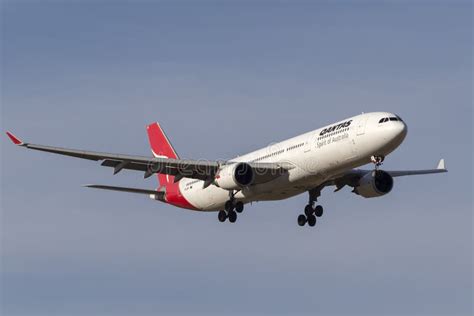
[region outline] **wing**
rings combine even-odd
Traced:
[[[8,136],[14,144],[25,148],[57,154],[84,159],[95,161],[102,161],[101,166],[114,167],[114,175],[125,169],[144,172],[144,178],[147,178],[156,173],[174,175],[176,182],[183,178],[191,178],[205,181],[205,186],[209,186],[214,181],[214,177],[222,165],[235,163],[233,162],[211,161],[162,158],[158,158],[109,153],[80,150],[48,146],[26,143],[11,133],[7,132]],[[262,163],[248,163],[251,167],[258,170],[261,176],[258,183],[269,181],[287,170],[284,165],[280,164]]]
[[[444,159],[440,159],[436,169],[416,170],[412,170],[392,171],[387,171],[392,177],[396,177],[412,175],[421,175],[428,174],[443,173],[447,172]]]
[[[205,180],[209,174],[213,174],[218,170],[220,163],[211,161],[185,160],[180,159],[158,158],[109,153],[90,151],[71,149],[26,143],[21,140],[9,132],[7,134],[14,144],[30,149],[68,156],[95,161],[102,161],[101,166],[114,167],[114,175],[124,169],[140,171],[144,172],[144,177],[147,178],[156,173],[160,173],[172,175],[181,175],[187,177]]]
[[[336,192],[346,185],[353,187],[357,186],[358,181],[366,174],[374,170],[371,170],[354,169],[337,176],[324,183],[324,186],[336,185]],[[393,177],[396,177],[412,175],[420,175],[429,174],[444,173],[448,171],[446,168],[444,159],[441,159],[435,169],[411,170],[396,170],[394,171],[384,170],[388,173]]]

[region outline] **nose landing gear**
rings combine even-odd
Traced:
[[[375,169],[378,170],[378,168],[382,165],[385,158],[385,156],[384,156],[375,155],[371,156],[371,162],[375,165]]]

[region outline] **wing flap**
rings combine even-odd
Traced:
[[[116,160],[106,159],[100,164],[103,166],[109,167],[113,167],[114,169],[114,175],[124,169],[140,171],[146,172],[148,168],[148,164],[133,162],[128,161],[124,160]],[[117,171],[115,174],[115,170],[117,170]]]

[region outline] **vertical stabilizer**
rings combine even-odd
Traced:
[[[151,149],[152,153],[155,158],[164,158],[179,159],[179,157],[159,123],[153,123],[147,126],[147,131]],[[174,182],[174,176],[163,174],[157,174],[160,186],[166,186]]]

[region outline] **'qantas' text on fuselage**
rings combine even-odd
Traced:
[[[344,128],[349,127],[351,124],[352,120],[351,120],[344,122],[337,125],[332,126],[328,128],[323,129],[320,133],[320,136],[322,136],[328,133]]]

